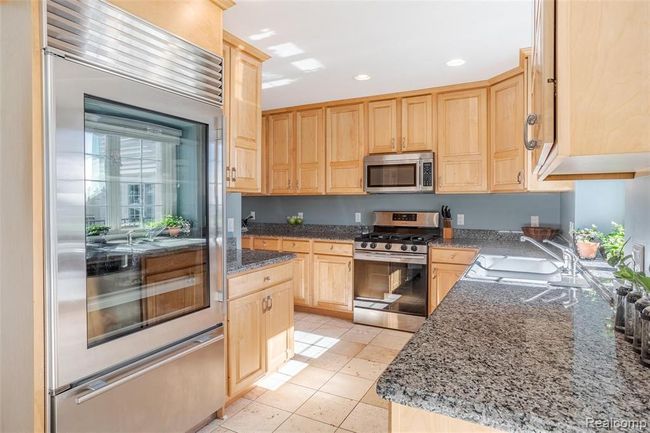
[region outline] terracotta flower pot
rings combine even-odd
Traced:
[[[181,230],[181,228],[175,227],[171,227],[167,229],[170,237],[176,237],[180,234]]]
[[[576,245],[580,258],[585,259],[593,259],[596,257],[600,244],[599,242],[577,241]]]

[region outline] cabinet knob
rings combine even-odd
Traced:
[[[402,137],[402,145],[401,147],[403,151],[406,147],[406,138],[404,137]]]
[[[351,272],[351,263],[352,262],[348,261],[348,271]]]
[[[230,182],[230,168],[228,165],[226,168],[226,182]]]
[[[236,169],[237,168],[233,167],[232,166],[231,171],[232,172],[231,177],[233,182],[236,182]]]
[[[520,170],[517,175],[517,181],[520,185],[522,182],[522,173]]]
[[[396,140],[393,136],[393,138],[391,138],[391,146],[394,151],[395,149],[395,144]]]
[[[531,139],[530,141],[528,138],[528,126],[531,126],[537,123],[538,118],[537,114],[533,113],[527,116],[524,122],[524,132],[523,130],[524,145],[527,150],[533,150],[539,146],[537,140]]]

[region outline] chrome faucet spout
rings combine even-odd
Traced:
[[[555,259],[559,261],[563,261],[563,259],[559,257],[559,256],[537,241],[527,236],[522,235],[520,238],[521,243],[522,242],[529,242],[531,243]]]

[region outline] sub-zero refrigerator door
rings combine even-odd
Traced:
[[[224,231],[223,134],[221,109],[206,103],[46,53],[47,141],[47,245],[49,340],[49,389],[56,392],[159,350],[224,322]]]

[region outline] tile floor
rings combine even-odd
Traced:
[[[224,419],[215,420],[198,433],[260,433],[264,432],[301,433],[331,433],[336,432],[379,433],[388,431],[388,421],[387,402],[377,396],[375,390],[376,380],[413,334],[354,324],[347,320],[299,312],[295,312],[295,356],[281,367],[279,371],[268,375],[258,381],[256,387],[227,407]]]

